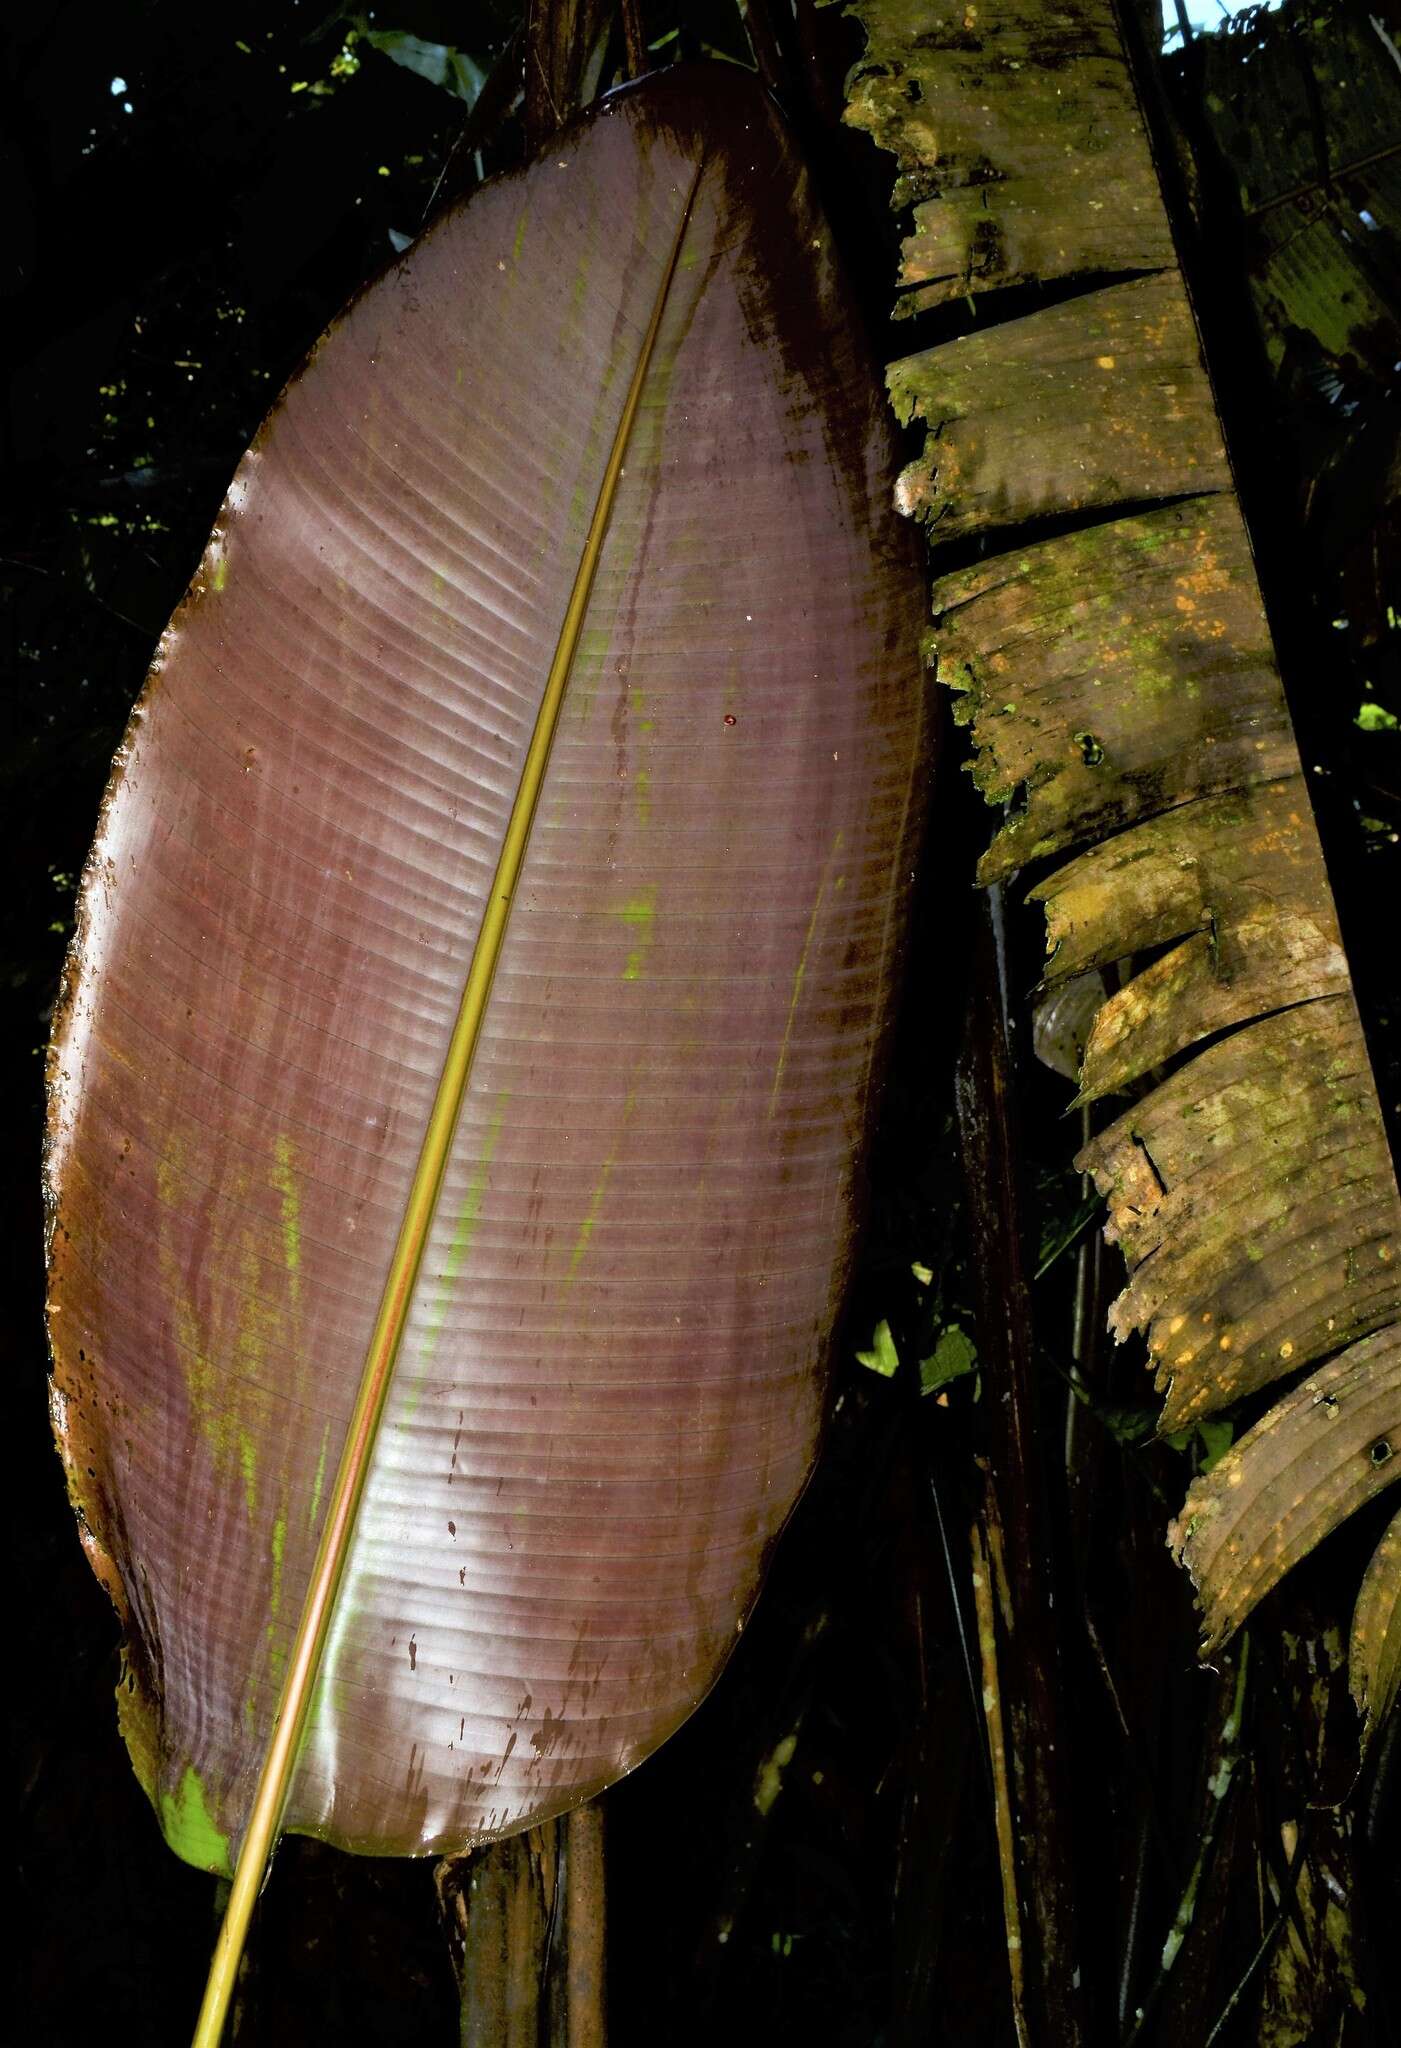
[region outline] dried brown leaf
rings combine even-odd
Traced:
[[[1080,1083],[1082,1102],[1122,1088],[1196,1041],[1277,1008],[1349,990],[1349,976],[1302,776],[1179,807],[1111,838],[1062,868],[1030,893],[1047,908],[1048,983],[1164,947],[1171,947],[1106,1001],[1088,1037]]]
[[[1149,162],[1129,75],[1107,8],[1082,4],[1046,9],[1031,2],[934,20],[926,0],[884,0],[852,9],[868,28],[867,57],[854,73],[847,119],[900,159],[893,205],[913,208],[913,232],[902,245],[901,283],[910,288],[897,303],[897,312],[912,312],[997,286],[1108,269],[1154,269],[1172,263],[1172,244]],[[1137,137],[1137,147],[1123,148],[1125,133]]]
[[[933,17],[917,0],[857,0],[870,51],[856,73],[849,118],[899,158],[894,204],[916,208],[902,271],[910,310],[997,283],[1079,277],[1081,293],[895,363],[887,378],[898,417],[927,427],[923,450],[903,473],[896,499],[936,541],[975,534],[997,551],[936,583],[934,652],[960,721],[972,726],[976,783],[1007,815],[978,872],[989,883],[1070,848],[1090,848],[1035,889],[1049,910],[1048,993],[1121,963],[1086,1037],[1080,1101],[1132,1085],[1211,1039],[1080,1156],[1105,1193],[1132,1275],[1110,1318],[1117,1336],[1145,1329],[1172,1428],[1353,1344],[1361,1372],[1378,1372],[1384,1345],[1358,1343],[1397,1319],[1401,1209],[1312,817],[1212,402],[1109,0],[1002,0]],[[1349,1508],[1352,1495],[1324,1467],[1299,1496],[1290,1557]],[[1228,1553],[1201,1539],[1194,1555],[1206,1609],[1231,1626],[1266,1583],[1261,1569],[1239,1599],[1218,1577]],[[1238,1460],[1233,1512],[1264,1514],[1268,1460]],[[1381,1670],[1398,1622],[1369,1594],[1368,1658]],[[1083,530],[1028,545],[1041,519],[1102,513]],[[1065,1052],[1048,1011],[1039,1036],[1057,1065]],[[1150,273],[1094,290],[1095,273]]]
[[[1394,1705],[1401,1690],[1401,1511],[1387,1528],[1367,1568],[1355,1606],[1349,1648],[1349,1675],[1352,1694],[1364,1719],[1364,1741],[1370,1737]],[[1392,1443],[1395,1456],[1401,1459],[1401,1444]]]
[[[1205,1650],[1216,1648],[1287,1571],[1342,1521],[1401,1476],[1401,1333],[1392,1327],[1375,1333],[1310,1373],[1191,1486],[1181,1515],[1170,1527],[1168,1540],[1197,1583],[1203,1612]]]
[[[892,404],[902,425],[921,423],[929,428],[923,451],[900,475],[896,503],[944,539],[965,533],[993,531],[1061,513],[1229,488],[1229,476],[1209,386],[1201,367],[1197,335],[1180,277],[1174,271],[1117,284],[896,361],[886,374]]]
[[[1298,773],[1298,758],[1238,509],[1227,497],[1210,497],[1024,547],[938,579],[934,589],[936,673],[955,694],[955,717],[972,725],[975,779],[989,802],[1013,806],[978,867],[981,881],[1005,880],[1027,864],[1206,795],[1246,789]]]
[[[1111,1309],[1111,1326],[1120,1339],[1141,1328],[1166,1398],[1162,1427],[1178,1429],[1394,1320],[1401,1309],[1401,1243],[1391,1170],[1360,1027],[1351,999],[1334,997],[1262,1019],[1201,1052],[1083,1150],[1077,1162],[1110,1201],[1107,1236],[1124,1251],[1132,1279]]]

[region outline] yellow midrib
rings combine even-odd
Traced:
[[[704,166],[698,166],[683,207],[608,457],[517,789],[382,1296],[289,1663],[280,1706],[253,1803],[193,2040],[195,2048],[218,2048],[251,1916],[277,1836],[385,1402],[478,1042],[628,445]]]

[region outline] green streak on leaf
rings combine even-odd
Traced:
[[[419,1369],[398,1418],[399,1422],[410,1420],[421,1397],[425,1370],[433,1358],[447,1320],[459,1277],[474,1240],[490,1170],[510,1099],[510,1091],[501,1091],[488,1126],[479,1159],[457,1219],[452,1240],[437,1278],[437,1290],[428,1310],[423,1341],[414,1363]]]
[[[444,1261],[440,1281],[440,1292],[430,1316],[428,1341],[425,1346],[425,1357],[430,1356],[440,1334],[449,1308],[451,1295],[474,1240],[490,1169],[499,1140],[510,1098],[509,1091],[502,1091],[490,1120],[476,1170],[469,1185],[450,1248]]]
[[[774,1116],[783,1080],[792,1033],[800,1002],[809,959],[832,866],[843,844],[843,833],[838,829],[825,862],[795,972],[787,1015],[770,1097],[769,1118]],[[844,878],[838,877],[835,887],[839,888]]]
[[[271,1548],[273,1571],[269,1603],[271,1614],[276,1617],[280,1607],[287,1527],[285,1513],[275,1519],[272,1533]]]
[[[315,1532],[325,1477],[330,1424],[328,1420],[323,1428],[318,1458],[307,1516],[307,1528],[309,1533]]]
[[[280,1610],[287,1525],[285,1512],[278,1514],[273,1526],[271,1544],[272,1573],[269,1594],[269,1618],[265,1628],[265,1636],[268,1672],[274,1692],[280,1692],[286,1663],[286,1647],[278,1638],[275,1623]]]
[[[611,645],[610,626],[585,626],[580,635],[570,679],[570,713],[582,724],[590,715],[603,666]],[[570,519],[582,529],[586,522],[586,510],[581,486],[575,493],[571,504]]]
[[[238,1433],[239,1460],[244,1482],[245,1496],[250,1518],[256,1514],[257,1490],[256,1468],[257,1452],[255,1440],[248,1430],[240,1429]]]
[[[232,1875],[227,1836],[218,1830],[209,1811],[202,1782],[193,1766],[187,1766],[177,1793],[161,1792],[159,1803],[159,1815],[164,1836],[171,1849],[189,1864],[225,1877]]]
[[[285,1266],[292,1283],[291,1292],[294,1311],[298,1306],[299,1287],[298,1276],[301,1263],[300,1224],[300,1201],[294,1173],[295,1149],[289,1137],[282,1135],[274,1141],[275,1166],[273,1181],[281,1199],[281,1215]]]
[[[569,1274],[571,1280],[575,1277],[586,1253],[611,1174],[613,1161],[605,1162],[571,1256]]]
[[[575,1278],[586,1254],[597,1221],[616,1160],[615,1154],[605,1159],[587,1211],[581,1225],[571,1257],[567,1278],[570,1282]],[[619,1131],[619,1143],[631,1119],[636,1100],[635,1093],[630,1090],[625,1101]]]
[[[241,1283],[234,1291],[238,1305],[233,1344],[244,1375],[232,1388],[213,1360],[219,1346],[211,1343],[187,1287],[183,1257],[162,1228],[157,1253],[162,1288],[170,1308],[192,1416],[220,1477],[231,1478],[236,1466],[242,1466],[250,1516],[257,1500],[244,1443],[252,1445],[264,1393],[256,1384],[260,1320],[267,1321],[268,1312],[251,1304],[259,1278],[257,1257],[249,1243],[241,1245],[239,1264]],[[160,1209],[178,1219],[186,1199],[187,1149],[182,1136],[173,1132],[155,1173]],[[239,1178],[229,1191],[234,1202],[240,1200],[246,1189]],[[218,1298],[209,1315],[216,1331],[220,1327]]]
[[[612,913],[637,934],[637,942],[628,955],[623,972],[623,981],[634,982],[640,978],[652,941],[656,890],[649,888]]]

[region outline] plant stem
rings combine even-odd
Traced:
[[[956,1102],[973,1263],[978,1285],[979,1349],[987,1371],[981,1411],[986,1438],[987,1526],[1005,1556],[1007,1612],[1000,1670],[1011,1750],[1021,1922],[1032,1944],[1027,1989],[1033,2036],[1062,2048],[1077,2048],[1086,2038],[1077,1920],[1076,1863],[1069,1784],[1069,1727],[1059,1666],[1054,1607],[1055,1533],[1043,1457],[1048,1428],[1037,1373],[1017,1163],[1020,1155],[1002,929],[1001,891],[995,888],[980,896],[966,1031],[956,1073]]]
[[[992,1780],[995,1824],[1014,2030],[1019,2048],[1029,2048],[1030,2039],[1025,2008],[1024,1958],[1013,1817],[998,1661],[996,1621],[992,1585],[993,1570],[982,1522],[974,1520],[970,1533],[973,1562],[972,1577],[982,1678],[982,1696]]]
[[[441,1912],[458,1981],[460,2008],[459,2048],[606,2048],[603,1816],[598,1800],[526,1832],[440,1862],[434,1872]]]

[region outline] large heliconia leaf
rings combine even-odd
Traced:
[[[853,75],[849,118],[899,157],[896,204],[914,204],[914,231],[903,247],[901,311],[1036,280],[1056,281],[1060,302],[987,325],[893,365],[888,382],[898,416],[929,431],[897,487],[901,507],[925,522],[936,554],[946,536],[980,539],[980,557],[935,581],[933,650],[975,743],[974,778],[1005,817],[979,868],[989,883],[1070,854],[1031,890],[1048,907],[1047,991],[1101,989],[1080,1062],[1080,1102],[1134,1088],[1140,1099],[1084,1149],[1131,1276],[1109,1319],[1118,1338],[1143,1330],[1172,1429],[1321,1362],[1192,1491],[1172,1538],[1194,1574],[1212,1644],[1338,1522],[1400,1476],[1401,1205],[1312,814],[1211,396],[1111,0],[998,0],[965,11],[905,0],[855,0],[869,48]],[[1397,1544],[1392,1533],[1368,1576],[1354,1625],[1353,1690],[1374,1726],[1397,1689]]]
[[[762,93],[737,74],[681,70],[611,97],[536,162],[445,217],[324,336],[241,464],[195,584],[163,641],[104,806],[53,1046],[50,1158],[55,1421],[89,1553],[128,1630],[123,1730],[173,1846],[196,1863],[226,1869],[243,1834],[373,1331],[403,1295],[403,1332],[283,1824],[360,1850],[451,1851],[577,1803],[641,1760],[700,1700],[726,1657],[815,1452],[825,1345],[850,1259],[856,1155],[870,1106],[911,864],[925,748],[915,552],[889,505],[890,431],[800,165]],[[399,1239],[426,1136],[446,1149],[417,1269]],[[481,1001],[457,1122],[443,1070],[466,1006]]]

